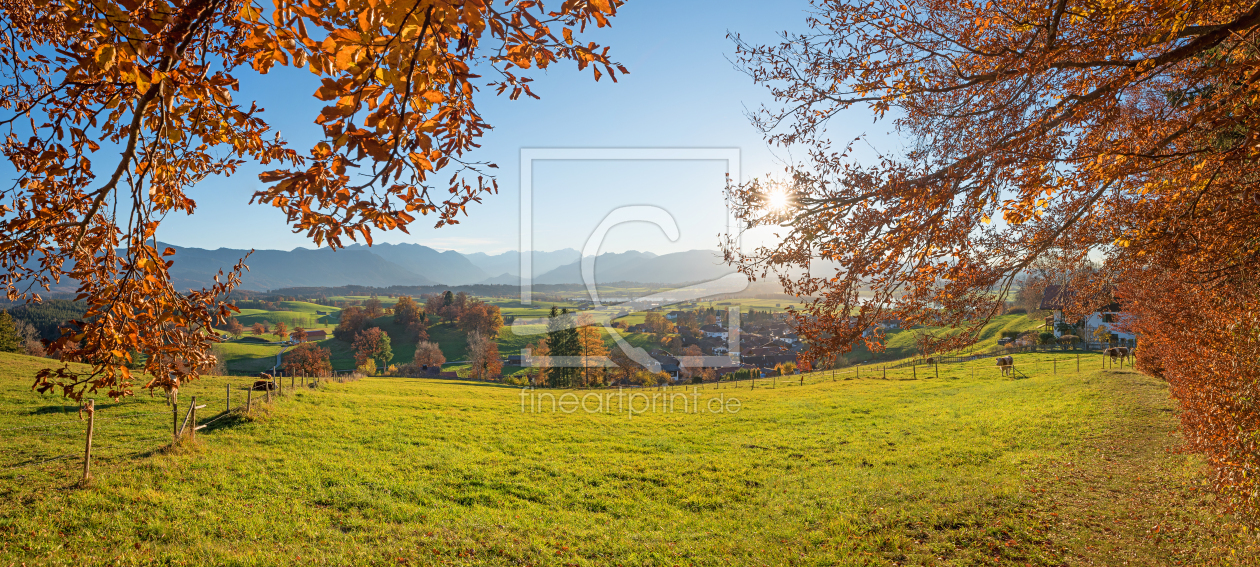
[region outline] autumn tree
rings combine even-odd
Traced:
[[[115,397],[130,394],[133,378],[123,361],[132,349],[145,353],[145,388],[173,388],[213,363],[209,330],[234,312],[224,299],[239,283],[243,262],[227,269],[210,288],[180,292],[168,274],[174,248],[159,249],[155,236],[163,220],[173,214],[192,214],[197,206],[188,189],[208,177],[233,175],[245,163],[263,168],[252,202],[280,209],[292,227],[319,246],[342,247],[346,239],[373,242],[373,232],[406,228],[425,214],[438,226],[459,222],[454,217],[498,188],[487,169],[468,155],[488,127],[476,105],[480,92],[536,97],[531,80],[565,59],[600,76],[620,71],[605,49],[580,38],[587,25],[607,26],[620,0],[567,1],[545,7],[538,1],[409,0],[263,3],[192,0],[141,2],[99,1],[6,3],[0,14],[5,32],[0,48],[0,128],[6,129],[1,151],[15,173],[0,205],[0,281],[10,301],[40,301],[34,291],[58,281],[73,281],[89,310],[51,346],[60,358],[89,364],[40,372],[35,387],[79,399],[86,390],[101,390]],[[323,135],[300,148],[274,130],[238,76],[263,76],[246,84],[259,89],[290,88],[290,75],[274,79],[270,72],[283,65],[306,70],[319,84],[312,96],[326,104],[314,119]]]
[[[238,338],[244,334],[245,330],[242,324],[234,317],[229,317],[225,326],[225,330],[230,334]]]
[[[605,370],[598,359],[607,356],[608,350],[604,342],[601,327],[596,325],[592,316],[584,313],[577,318],[577,341],[581,359],[581,386],[588,387],[602,385],[604,381]]]
[[[331,363],[331,353],[329,349],[320,347],[313,343],[303,343],[287,351],[284,356],[284,372],[291,376],[303,376],[322,377],[331,375],[333,370]]]
[[[293,340],[300,343],[305,342],[308,336],[307,332],[304,328],[299,326],[300,327],[295,327],[291,335]]]
[[[388,366],[393,357],[391,341],[389,335],[379,328],[374,327],[364,330],[357,335],[352,345],[357,364],[362,365],[369,359]]]
[[[425,297],[425,306],[424,310],[427,317],[436,322],[442,317],[444,302],[444,298],[443,294],[433,294]]]
[[[691,358],[693,360],[684,360],[680,357],[680,374],[685,378],[689,379],[702,374],[704,369],[700,364],[699,358],[704,356],[704,354],[698,345],[691,345],[686,347],[682,350],[681,357]]]
[[[1152,0],[1119,4],[873,0],[859,3],[817,0],[806,31],[770,45],[752,45],[735,36],[738,62],[777,101],[751,115],[769,142],[801,156],[782,177],[757,179],[732,189],[730,196],[746,226],[778,226],[781,239],[745,255],[731,242],[725,246],[727,259],[754,278],[776,273],[787,292],[814,299],[794,312],[801,333],[816,350],[845,351],[876,321],[886,318],[962,331],[936,337],[935,352],[971,345],[1025,269],[1050,254],[1059,260],[1075,297],[1066,312],[1073,319],[1114,297],[1123,301],[1143,339],[1138,365],[1166,378],[1181,404],[1186,439],[1217,468],[1217,484],[1231,503],[1260,505],[1260,457],[1253,440],[1260,429],[1260,407],[1241,402],[1260,379],[1260,292],[1260,197],[1255,166],[1260,154],[1256,35],[1260,28],[1260,5],[1212,1],[1189,4]],[[902,151],[883,151],[879,160],[858,163],[850,154],[851,144],[833,144],[832,121],[864,107],[878,119],[892,116]],[[829,274],[797,269],[822,263],[837,267]]]
[[[333,329],[333,334],[336,339],[346,342],[352,342],[368,324],[369,320],[365,312],[360,308],[356,306],[351,306],[344,309],[340,312],[340,319],[337,326]]]
[[[407,328],[411,325],[419,321],[423,313],[422,309],[410,296],[401,296],[396,302],[394,308],[394,322],[402,327]]]
[[[374,295],[364,302],[363,310],[365,315],[368,319],[374,319],[384,315],[384,310],[383,305],[380,299]]]
[[[546,338],[528,346],[530,352],[530,356],[533,360],[533,374],[530,375],[531,382],[530,386],[542,386],[550,375],[551,364],[549,359],[550,351]]]
[[[619,347],[610,348],[609,358],[613,362],[614,366],[608,369],[610,377],[610,383],[630,384],[636,372],[644,370],[644,368],[631,358]]]
[[[274,334],[278,336],[282,340],[286,340],[289,335],[289,331],[286,322],[278,322],[275,327]]]
[[[422,341],[417,344],[413,360],[415,365],[426,366],[432,368],[440,368],[446,361],[445,357],[437,343]]]
[[[645,316],[644,324],[648,332],[658,334],[665,334],[673,331],[673,324],[668,321],[664,316],[657,312],[648,312]]]
[[[252,325],[252,334],[255,336],[261,336],[266,333],[266,328],[261,322],[257,322]]]
[[[502,362],[500,358],[496,342],[492,339],[475,332],[469,334],[467,338],[470,376],[475,379],[484,380],[490,380],[500,375],[502,370]]]
[[[474,299],[466,302],[464,307],[459,317],[458,327],[467,333],[476,332],[484,336],[493,338],[497,336],[504,323],[499,307],[479,300]]]

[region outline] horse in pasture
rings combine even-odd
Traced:
[[[1014,362],[1013,356],[1008,355],[1006,356],[996,358],[997,365],[1001,371],[1003,377],[1011,374],[1013,370]]]

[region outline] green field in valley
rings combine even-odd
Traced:
[[[244,386],[243,378],[207,378],[182,388],[181,409],[197,396],[206,430],[170,449],[171,411],[162,398],[142,394],[116,403],[97,396],[94,479],[80,488],[84,427],[72,403],[30,391],[31,376],[44,360],[0,353],[0,564],[51,565],[949,565],[1053,566],[1064,565],[1256,565],[1255,541],[1216,509],[1200,458],[1185,453],[1165,384],[1128,369],[1107,369],[1098,355],[1085,355],[1078,374],[1075,354],[1016,354],[1023,379],[1002,378],[988,360],[941,366],[941,379],[909,380],[910,369],[891,370],[888,381],[850,370],[768,380],[707,388],[692,394],[704,411],[646,411],[631,416],[616,397],[571,413],[553,410],[544,397],[538,412],[518,388],[456,381],[380,378],[293,388],[249,414],[223,413],[228,386]],[[678,394],[683,390],[643,390],[644,395]],[[231,403],[240,408],[246,392],[236,389]],[[732,411],[710,411],[714,397]]]

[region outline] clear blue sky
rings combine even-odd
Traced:
[[[478,104],[493,129],[482,140],[482,149],[473,158],[498,163],[501,193],[469,209],[469,216],[458,226],[433,229],[430,221],[419,220],[410,233],[377,233],[376,242],[407,242],[464,252],[498,252],[519,247],[518,156],[521,148],[556,147],[732,147],[741,149],[743,178],[781,171],[782,167],[742,113],[766,100],[765,91],[732,66],[733,44],[725,35],[735,31],[755,41],[772,42],[780,30],[803,30],[808,2],[630,0],[618,14],[611,29],[597,30],[590,39],[612,47],[612,54],[632,72],[615,84],[606,77],[596,84],[589,70],[579,73],[571,63],[552,69],[534,83],[541,100],[511,100],[486,92]],[[672,244],[657,230],[641,223],[620,226],[611,233],[602,250],[616,252],[632,249],[662,252],[715,247],[723,222],[722,165],[718,162],[544,162],[535,171],[535,249],[581,248],[588,233],[614,207],[629,204],[658,204],[670,210],[681,225],[680,240]],[[207,180],[191,191],[199,206],[195,216],[168,217],[158,238],[183,246],[286,249],[313,244],[302,235],[291,234],[281,213],[268,206],[247,206],[250,194],[259,187],[256,167],[246,167],[232,177]],[[304,70],[284,69],[262,78],[244,78],[238,101],[255,95],[275,126],[299,148],[308,148],[320,134],[312,122],[322,104],[311,96],[318,83]],[[873,127],[867,118],[844,135],[857,135]]]

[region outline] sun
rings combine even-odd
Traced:
[[[788,205],[788,196],[783,190],[775,190],[768,195],[767,204],[770,209],[776,211],[784,211]]]

